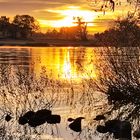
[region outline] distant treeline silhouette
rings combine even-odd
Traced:
[[[34,38],[45,39],[47,38],[48,39],[57,39],[72,40],[76,40],[87,41],[88,39],[88,35],[87,26],[88,22],[83,21],[82,17],[74,17],[73,21],[74,20],[76,22],[72,22],[76,24],[75,25],[70,27],[61,27],[59,30],[54,28],[50,29],[48,29],[46,33],[36,33],[34,34]]]
[[[87,24],[81,20],[83,19],[79,17],[76,18],[76,25],[72,27],[62,27],[58,30],[54,29],[56,28],[48,29],[46,33],[38,32],[40,27],[39,24],[35,18],[29,15],[17,15],[13,18],[12,22],[9,17],[3,16],[1,16],[0,19],[0,38],[3,39],[7,38],[14,39],[23,39],[32,38],[34,39],[39,38],[39,40],[43,38],[46,39],[58,39],[75,40],[87,40]]]
[[[48,29],[46,33],[38,32],[40,33],[35,32],[37,33],[33,34],[33,38],[36,40],[45,39],[43,40],[48,39],[57,39],[72,40],[81,40],[79,33],[79,31],[77,27],[78,26],[73,26],[75,27],[62,27],[59,29],[51,28],[53,29]]]
[[[37,22],[34,17],[33,17],[29,15],[16,15],[10,23],[10,18],[9,18],[5,16],[1,16],[0,19],[0,38],[9,38],[16,39],[20,38],[25,39],[32,35],[33,32],[38,30],[39,28],[39,26]]]

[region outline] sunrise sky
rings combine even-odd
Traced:
[[[94,11],[94,7],[89,6],[89,3],[85,0],[21,0],[23,1],[17,0],[0,0],[0,14],[1,16],[5,15],[11,18],[14,16],[18,14],[27,14],[32,16],[36,18],[39,22],[41,27],[41,31],[46,32],[48,28],[55,27],[68,26],[72,26],[73,24],[73,16],[78,16],[82,17],[86,21],[95,22],[88,25],[89,26],[88,30],[93,33],[96,32],[100,32],[111,26],[113,24],[113,20],[119,15],[123,16],[125,12],[126,14],[127,7],[125,2],[123,3],[121,8],[116,7],[116,8],[115,12],[108,11],[104,16],[102,12],[96,12]]]

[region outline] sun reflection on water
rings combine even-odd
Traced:
[[[64,61],[63,69],[64,71],[64,75],[61,77],[65,78],[70,79],[72,78],[72,73],[71,68],[72,70],[70,62],[70,58],[69,49],[68,52],[66,54]]]
[[[46,69],[49,76],[54,79],[64,80],[68,80],[81,81],[81,79],[97,78],[97,74],[93,61],[95,61],[95,58],[93,52],[91,48],[74,48],[68,47],[70,48],[39,48],[33,49],[31,50],[32,60],[34,63],[34,70],[36,74],[39,74],[41,70],[41,68],[43,65]],[[37,55],[38,57],[35,56]]]

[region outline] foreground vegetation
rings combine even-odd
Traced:
[[[134,47],[128,48],[124,47],[116,48],[108,47],[110,48],[97,48],[93,49],[93,53],[96,57],[95,56],[96,60],[90,62],[95,66],[98,74],[97,79],[91,78],[89,73],[86,74],[90,77],[88,79],[82,79],[80,84],[67,80],[62,81],[51,79],[47,74],[46,68],[43,66],[39,76],[38,76],[32,71],[28,69],[25,69],[21,66],[0,65],[0,91],[1,95],[0,104],[0,115],[3,116],[10,113],[13,118],[13,122],[5,123],[4,117],[2,117],[1,128],[4,132],[2,133],[1,137],[9,139],[10,135],[14,139],[16,137],[23,137],[26,135],[31,135],[35,134],[37,135],[47,133],[51,134],[45,125],[40,126],[34,129],[29,127],[28,125],[20,126],[17,122],[18,118],[23,114],[29,110],[36,111],[40,109],[49,109],[54,110],[60,107],[66,107],[66,114],[61,115],[63,119],[70,117],[77,116],[77,114],[86,117],[87,124],[83,130],[82,136],[88,140],[90,137],[94,138],[95,134],[100,135],[95,131],[96,125],[99,123],[93,120],[96,115],[103,114],[107,117],[106,121],[110,119],[117,119],[130,121],[132,124],[133,131],[139,127],[139,121],[140,103],[139,99],[140,95],[139,78],[140,73],[139,68],[139,57],[140,47]],[[82,62],[80,59],[77,63],[80,71],[86,72],[86,70],[81,68]],[[101,137],[108,139],[108,135],[101,135]],[[12,123],[12,125],[8,126]],[[58,134],[54,134],[55,136]]]

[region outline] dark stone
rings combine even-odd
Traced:
[[[35,114],[35,116],[39,119],[46,120],[47,121],[50,117],[52,112],[50,111],[52,110],[43,109],[42,110],[38,110]]]
[[[8,123],[12,118],[8,113],[5,118],[5,119]]]
[[[73,118],[69,118],[68,117],[67,121],[71,122],[75,120]]]
[[[29,126],[34,127],[36,127],[45,123],[49,120],[47,119],[50,119],[51,113],[51,111],[46,109],[41,109],[43,110],[38,110],[29,121],[29,123],[28,121]]]
[[[78,117],[80,118],[76,118],[70,125],[69,123],[69,128],[76,132],[81,132],[82,131],[81,126],[81,120],[85,118],[83,117]]]
[[[20,125],[24,125],[29,122],[28,121],[26,118],[25,118],[21,116],[21,118],[20,116],[18,122]]]
[[[34,117],[35,113],[36,112],[30,111],[27,112],[22,116],[19,117],[18,123],[21,125],[25,125],[27,123]]]
[[[97,115],[95,119],[94,117],[94,120],[98,121],[106,119],[107,118],[103,115]]]
[[[29,121],[31,118],[32,120],[32,118],[35,114],[35,112],[33,111],[29,111],[27,112],[22,116],[25,118]]]
[[[55,124],[60,123],[61,119],[60,115],[51,115],[47,121],[47,123],[51,124]]]
[[[41,125],[47,122],[45,121],[47,120],[40,118],[39,118],[36,116],[34,116],[31,120],[30,119],[28,123],[30,127],[36,127]]]

